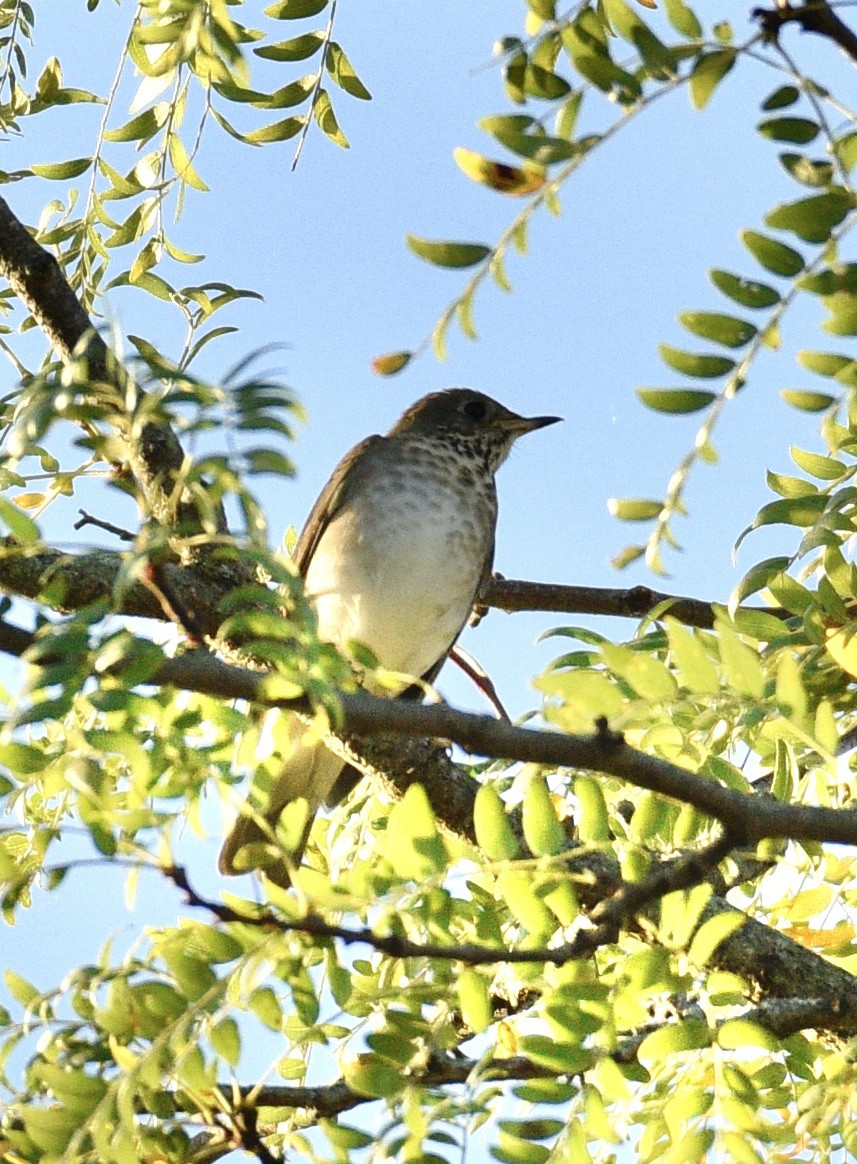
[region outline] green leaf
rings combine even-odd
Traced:
[[[802,411],[811,412],[820,412],[828,408],[836,402],[836,398],[827,394],[815,392],[783,389],[780,394],[785,402]]]
[[[320,32],[314,32],[273,44],[261,46],[253,49],[254,54],[262,58],[282,62],[294,62],[304,60],[309,58],[319,51],[324,41],[324,34]]]
[[[497,879],[497,888],[513,916],[530,934],[541,935],[548,935],[557,927],[551,913],[539,897],[534,894],[532,874],[505,868],[500,870]]]
[[[667,17],[679,34],[690,40],[697,40],[702,38],[703,34],[702,26],[692,9],[681,0],[665,0],[665,10]]]
[[[5,497],[0,496],[0,518],[14,537],[24,544],[32,544],[40,541],[40,535],[38,527],[32,519]]]
[[[683,326],[692,333],[726,346],[736,348],[745,345],[758,333],[756,327],[747,321],[721,313],[707,312],[683,312],[678,317]]]
[[[552,137],[542,134],[533,134],[509,131],[498,131],[493,135],[510,151],[539,165],[546,166],[569,160],[579,155],[581,151],[579,143],[574,143],[559,137]]]
[[[158,262],[160,247],[156,240],[150,239],[135,258],[128,274],[129,282],[133,284],[137,283],[140,278],[144,274]]]
[[[623,521],[649,521],[658,517],[663,509],[663,502],[653,499],[631,498],[610,498],[607,503],[608,512],[617,519]]]
[[[623,0],[602,0],[603,11],[616,34],[635,46],[648,70],[652,76],[662,79],[675,75],[675,58],[663,43],[642,19],[637,8],[631,6]]]
[[[832,163],[824,160],[813,160],[803,155],[786,152],[780,155],[779,160],[790,175],[797,181],[805,185],[817,187],[821,186],[826,187],[830,185],[834,175],[834,168]]]
[[[104,139],[111,142],[145,141],[153,136],[166,121],[169,114],[169,104],[164,101],[133,118],[123,126],[117,129],[105,132]]]
[[[611,564],[615,569],[622,569],[643,557],[646,551],[646,547],[642,545],[627,545],[610,560]]]
[[[259,1020],[270,1029],[276,1032],[282,1032],[283,1016],[278,998],[270,987],[259,987],[252,992],[247,1000],[248,1007]]]
[[[12,969],[7,969],[4,973],[4,980],[10,995],[22,1006],[27,1007],[38,997],[40,992],[27,980]]]
[[[739,694],[755,699],[761,699],[764,693],[764,677],[758,655],[752,648],[745,644],[725,621],[718,619],[715,624],[718,635],[718,643],[724,674],[728,682]]]
[[[0,746],[0,763],[15,775],[30,774],[43,770],[50,761],[49,756],[41,749],[19,742],[11,741]]]
[[[768,469],[766,476],[767,483],[772,490],[785,498],[798,498],[818,494],[818,487],[801,477],[778,474]]]
[[[713,283],[724,295],[743,306],[753,309],[763,309],[774,305],[780,301],[780,295],[775,289],[765,284],[749,280],[725,271],[713,268],[708,274]]]
[[[566,848],[566,839],[545,780],[541,775],[535,775],[527,782],[522,809],[522,820],[525,840],[530,851],[537,856],[554,856]]]
[[[379,1098],[393,1097],[403,1091],[407,1085],[407,1079],[400,1066],[389,1064],[372,1054],[362,1054],[353,1058],[346,1059],[343,1065],[344,1080],[351,1089],[359,1094]]]
[[[762,507],[755,517],[752,528],[758,528],[764,525],[777,524],[786,524],[804,528],[812,527],[824,511],[829,499],[823,494],[812,493],[804,496],[788,498],[771,502]]]
[[[574,781],[574,793],[579,806],[576,818],[578,835],[583,843],[600,843],[610,840],[609,821],[606,804],[601,786],[594,776],[580,775]]]
[[[573,138],[583,100],[583,91],[572,92],[557,113],[554,122],[556,136],[569,141]]]
[[[659,344],[659,350],[662,358],[667,365],[683,375],[700,378],[716,378],[725,375],[735,367],[735,362],[729,358],[717,355],[701,354],[693,353],[678,349],[665,344]]]
[[[837,480],[846,473],[848,467],[840,461],[833,458],[817,454],[792,446],[790,452],[792,458],[799,467],[809,474],[822,480],[829,481]]]
[[[484,976],[473,968],[465,967],[460,973],[456,984],[459,1004],[465,1024],[474,1033],[479,1033],[485,1030],[494,1020],[488,983]]]
[[[837,262],[834,266],[824,268],[818,271],[802,276],[798,282],[799,288],[825,297],[830,296],[836,296],[840,292],[847,293],[847,297],[851,298],[857,291],[857,264]]]
[[[491,248],[481,244],[429,240],[407,233],[406,241],[411,250],[426,261],[438,266],[448,268],[465,268],[474,266],[483,261],[491,252]]]
[[[697,1050],[707,1047],[710,1042],[710,1033],[707,1025],[704,1021],[695,1019],[685,1019],[664,1026],[644,1038],[637,1051],[637,1056],[642,1063],[649,1063],[662,1066],[670,1055],[693,1050]],[[689,1160],[693,1157],[682,1157]]]
[[[724,1049],[733,1050],[745,1048],[761,1048],[768,1051],[778,1051],[782,1048],[776,1037],[771,1032],[746,1018],[727,1019],[720,1027],[716,1036],[718,1045]]]
[[[857,132],[852,132],[846,134],[834,143],[834,151],[848,170],[852,169],[857,162]]]
[[[274,449],[264,448],[247,450],[244,455],[248,473],[252,475],[272,474],[280,476],[291,477],[295,474],[294,464],[286,457]]]
[[[618,66],[603,52],[591,52],[581,51],[574,54],[573,63],[581,75],[606,93],[612,94],[615,88],[617,100],[624,102],[635,101],[641,96],[641,85],[638,79]]]
[[[263,10],[265,14],[272,19],[284,20],[301,19],[317,15],[327,7],[328,0],[280,0],[274,4]]]
[[[361,82],[349,61],[347,56],[338,43],[332,41],[329,45],[325,63],[328,71],[339,86],[350,95],[356,98],[364,100],[371,100],[371,94]]]
[[[443,871],[449,862],[445,844],[439,834],[434,814],[424,788],[419,784],[413,784],[391,810],[382,846],[384,854],[399,876],[421,880]]]
[[[502,799],[492,784],[482,784],[477,791],[474,806],[474,827],[478,844],[492,861],[512,860],[518,855],[519,847],[518,842],[514,834]]]
[[[601,649],[602,656],[610,671],[621,678],[644,700],[655,703],[670,699],[676,694],[676,684],[665,665],[653,655],[643,651],[611,643],[604,643]]]
[[[164,279],[148,270],[135,279],[134,286],[146,291],[154,297],[164,301],[172,301],[175,291]],[[130,283],[130,279],[126,276],[119,276],[110,283],[106,289],[126,283]]]
[[[218,1022],[212,1029],[210,1035],[212,1049],[232,1067],[236,1067],[239,1061],[241,1052],[241,1039],[238,1026],[233,1018],[227,1017]]]
[[[64,1107],[53,1107],[47,1108],[25,1107],[21,1113],[24,1129],[28,1137],[45,1156],[55,1160],[62,1156],[72,1137],[79,1128],[80,1120],[76,1114]]]
[[[804,260],[799,252],[772,238],[749,230],[742,230],[740,234],[741,239],[760,264],[777,275],[785,277],[794,277],[804,269]]]
[[[550,1139],[559,1134],[565,1126],[564,1121],[555,1119],[530,1119],[519,1120],[503,1119],[498,1121],[498,1126],[501,1130],[529,1141],[538,1141]]]
[[[786,85],[778,88],[773,92],[769,96],[762,104],[761,108],[766,112],[790,106],[798,101],[800,95],[798,89],[792,85]]]
[[[524,88],[527,95],[536,99],[551,100],[556,100],[565,96],[571,91],[571,86],[563,77],[536,64],[531,63],[526,66],[524,77]]]
[[[691,103],[694,109],[701,110],[708,104],[716,88],[732,68],[735,61],[735,49],[723,49],[700,55],[695,64],[689,80],[689,92]]]
[[[488,116],[478,119],[476,123],[479,128],[501,142],[506,135],[522,135],[530,131],[539,132],[540,124],[534,117],[523,114],[505,114]],[[576,100],[579,105],[579,94],[575,94],[568,100],[571,102]]]
[[[328,92],[322,88],[318,93],[313,104],[313,116],[322,132],[332,141],[341,147],[346,149],[350,148],[348,141],[338,124]]]
[[[199,175],[192,163],[185,147],[177,133],[169,135],[169,154],[171,163],[179,179],[200,192],[207,192],[209,188]]]
[[[820,375],[828,377],[836,377],[846,369],[852,369],[855,364],[855,359],[844,355],[824,352],[801,350],[796,353],[796,361],[802,366]]]
[[[822,322],[822,328],[830,334],[841,336],[850,336],[857,335],[857,297],[850,293],[825,297],[824,303],[831,313],[829,317]]]
[[[552,1154],[546,1146],[531,1143],[503,1132],[499,1132],[496,1145],[491,1147],[490,1154],[493,1159],[499,1161],[503,1164],[546,1164]]]
[[[638,388],[635,393],[644,405],[656,411],[671,414],[683,414],[695,412],[707,407],[717,398],[714,392],[692,389],[670,389]]]
[[[791,142],[797,144],[807,144],[815,139],[821,131],[819,125],[815,122],[806,118],[790,117],[780,117],[763,120],[757,127],[758,132],[771,140]]]
[[[720,688],[716,666],[704,647],[700,633],[695,633],[667,615],[664,620],[673,662],[679,682],[690,691],[699,694],[716,694]]]
[[[79,158],[60,163],[42,164],[32,164],[30,168],[36,176],[50,180],[64,180],[76,178],[87,171],[92,164],[93,158]]]
[[[765,217],[765,224],[775,229],[792,231],[805,241],[818,244],[826,242],[837,225],[843,220],[854,205],[853,197],[846,191],[840,188],[834,188],[825,193],[779,206]]]
[[[530,10],[543,20],[547,21],[556,19],[556,0],[527,0],[527,4]]]
[[[788,557],[780,556],[763,560],[752,567],[734,589],[729,601],[729,613],[734,617],[735,608],[749,596],[767,587],[770,581],[788,569],[790,562]]]
[[[306,116],[294,116],[268,125],[249,132],[242,137],[246,143],[258,145],[291,139],[301,130],[306,120]]]

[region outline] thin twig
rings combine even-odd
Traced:
[[[702,882],[710,869],[726,857],[735,844],[732,836],[725,832],[706,848],[661,866],[639,882],[623,883],[615,893],[601,903],[592,913],[593,927],[579,930],[571,941],[556,947],[517,949],[469,943],[460,945],[415,942],[399,934],[380,935],[368,927],[353,927],[332,923],[315,914],[293,919],[284,917],[266,908],[245,912],[201,895],[193,888],[183,866],[164,866],[164,873],[184,894],[188,904],[207,911],[224,923],[238,923],[286,933],[300,933],[315,938],[339,940],[348,945],[366,945],[393,958],[427,958],[460,962],[471,966],[504,963],[545,963],[559,966],[587,957],[603,946],[615,942],[623,925],[632,917],[668,893],[694,886]]]
[[[291,171],[294,172],[298,164],[308,133],[311,119],[323,80],[327,57],[332,37],[336,9],[338,0],[331,0],[327,25],[325,30],[319,62],[318,73],[311,94],[308,113],[301,129],[291,167]]]
[[[114,524],[86,513],[83,509],[79,509],[80,519],[74,523],[73,527],[76,531],[81,529],[88,525],[92,525],[112,534],[120,539],[124,541],[131,542],[135,541],[135,535],[131,532]]]

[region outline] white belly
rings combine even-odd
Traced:
[[[474,513],[462,513],[460,496],[434,482],[430,507],[406,502],[397,491],[385,491],[383,510],[371,504],[347,505],[332,518],[314,551],[306,573],[306,592],[318,615],[320,636],[344,650],[351,639],[368,645],[383,667],[415,677],[424,674],[448,651],[470,613],[484,568],[484,557],[471,552],[484,510],[474,505]]]

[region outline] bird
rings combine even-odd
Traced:
[[[432,683],[463,629],[492,571],[498,508],[495,475],[519,437],[562,420],[555,416],[522,417],[483,393],[469,388],[450,388],[424,396],[408,408],[385,436],[370,435],[344,456],[322,490],[296,543],[292,557],[317,620],[319,637],[344,652],[354,640],[367,646],[385,671],[404,676],[398,690],[386,685],[375,694],[419,696],[424,689],[414,679]],[[248,799],[221,848],[219,870],[230,876],[257,866],[275,884],[288,888],[292,872],[300,863],[314,817],[324,803],[336,800],[345,763],[315,737],[306,738],[306,723],[296,715],[288,712],[290,751],[264,805]],[[287,805],[303,799],[307,817],[300,840],[288,854],[277,852],[272,832]],[[363,685],[372,692],[371,674],[364,676]]]

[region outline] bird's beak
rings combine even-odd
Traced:
[[[560,422],[563,418],[555,416],[545,416],[529,418],[507,413],[494,419],[493,426],[512,434],[516,437],[529,433],[541,428]]]

